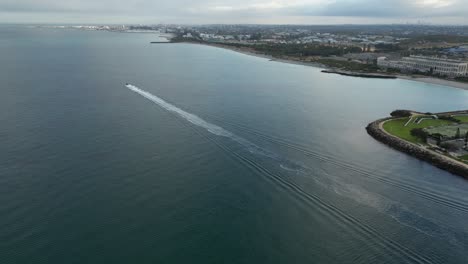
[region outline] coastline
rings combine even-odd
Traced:
[[[388,133],[383,127],[384,123],[395,118],[387,117],[370,123],[366,128],[368,134],[378,141],[392,148],[407,154],[453,174],[468,179],[468,164],[448,157],[433,150],[428,149],[423,146],[406,141]],[[315,67],[326,70],[330,69],[331,73],[335,73],[333,68],[317,63],[309,62],[305,62],[281,58],[276,58],[270,55],[258,53],[244,48],[239,48],[216,44],[200,43],[195,43],[187,42],[191,44],[196,44],[220,48],[226,49],[246,55],[267,59],[284,63]],[[468,90],[468,84],[428,77],[421,77],[398,75],[387,75],[395,78],[426,83],[446,86],[459,89]],[[466,112],[466,110],[460,111],[451,111],[446,113],[453,114],[459,112]]]
[[[284,63],[297,65],[308,66],[314,67],[322,69],[334,69],[323,64],[315,62],[307,62],[289,59],[282,58],[278,58],[271,55],[260,53],[250,49],[246,48],[241,48],[219,44],[213,43],[190,42],[174,42],[177,43],[192,44],[196,45],[200,45],[218,48],[224,49],[250,56],[266,59],[273,61]]]
[[[392,135],[383,129],[383,124],[387,121],[394,119],[390,117],[377,120],[369,124],[366,128],[368,134],[378,141],[383,143],[392,148],[417,158],[441,169],[449,172],[455,175],[468,179],[468,164],[453,159],[424,147],[404,140]],[[270,55],[262,54],[244,49],[222,45],[199,43],[192,43],[226,49],[251,56],[268,59],[284,63],[315,67],[330,71],[330,73],[335,73],[336,69],[327,66],[322,64],[310,62],[311,63],[281,58],[276,58]],[[459,89],[468,90],[468,84],[453,81],[427,77],[420,77],[400,75],[388,75],[386,76],[407,80],[446,86]],[[459,111],[448,112],[451,113],[455,113]],[[356,75],[361,73],[351,73]],[[361,76],[352,76],[356,78]]]
[[[430,77],[417,77],[402,75],[397,75],[398,79],[402,79],[412,81],[422,82],[425,83],[438,85],[447,86],[454,88],[462,89],[464,90],[468,90],[468,83],[464,83],[455,81],[441,79]]]
[[[366,128],[368,134],[378,141],[390,147],[433,165],[441,169],[449,172],[455,175],[468,179],[468,165],[462,162],[448,157],[442,154],[417,144],[409,142],[388,133],[383,127],[384,123],[394,119],[393,117],[382,118],[369,124]]]
[[[314,62],[308,62],[287,58],[278,58],[271,55],[260,53],[248,48],[242,48],[220,44],[213,43],[191,42],[174,42],[177,43],[196,44],[201,45],[225,49],[243,54],[260,58],[269,59],[269,60],[284,63],[297,65],[308,66],[318,68],[324,70],[336,71],[340,71],[348,73],[350,71],[345,71],[334,68],[320,63]],[[399,74],[395,75],[383,74],[390,77],[387,79],[393,79],[394,76],[396,79],[400,79],[425,83],[437,85],[446,86],[459,89],[468,90],[468,83],[465,83],[431,77],[426,77],[406,75]],[[362,73],[356,72],[355,75],[364,74],[368,73]],[[361,77],[359,76],[351,76],[354,77]]]

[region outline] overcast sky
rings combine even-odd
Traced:
[[[0,23],[123,23],[176,23],[199,24],[213,23],[260,24],[339,24],[404,23],[461,24],[468,25],[468,0],[249,0],[118,0],[0,0]]]

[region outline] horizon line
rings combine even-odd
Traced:
[[[32,25],[36,26],[45,25],[101,25],[105,26],[110,25],[118,25],[131,26],[135,25],[148,26],[171,25],[186,26],[214,26],[221,25],[244,26],[409,26],[442,27],[452,26],[453,27],[468,27],[468,24],[448,24],[406,23],[347,23],[325,24],[312,24],[290,23],[277,23],[279,24],[271,23],[162,23],[164,22],[156,23],[84,23],[74,22],[70,23],[50,22],[45,23],[43,22],[0,22],[0,25]]]

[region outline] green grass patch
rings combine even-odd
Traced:
[[[383,128],[389,133],[393,135],[413,143],[425,143],[419,138],[411,135],[411,130],[415,128],[425,128],[430,127],[447,125],[452,123],[449,121],[437,119],[423,120],[419,125],[412,122],[416,119],[414,118],[408,126],[404,126],[410,118],[399,118],[401,119],[396,119],[388,121],[384,123]]]
[[[459,156],[458,158],[464,161],[468,161],[468,155],[462,155],[464,156]]]
[[[453,116],[454,118],[464,123],[468,123],[468,115],[466,116]]]

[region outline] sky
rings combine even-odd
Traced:
[[[190,24],[371,24],[412,23],[435,24],[468,25],[468,0],[80,0],[79,0],[0,0],[0,23],[36,23],[73,24],[77,23],[88,24],[96,23],[117,24],[150,24],[167,23]]]

